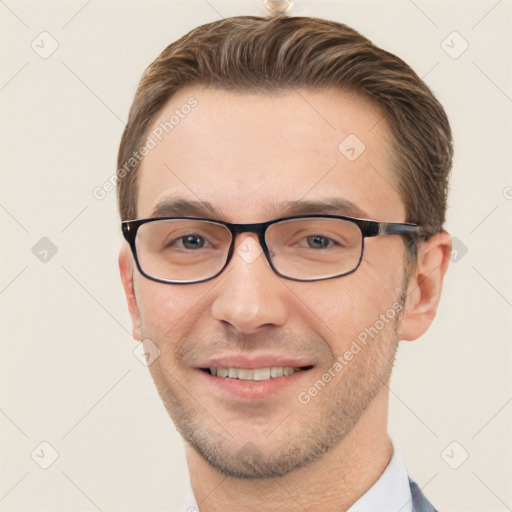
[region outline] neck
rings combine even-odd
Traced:
[[[384,387],[375,397],[350,432],[329,451],[319,459],[280,478],[247,480],[227,477],[212,467],[190,446],[186,445],[186,455],[192,489],[201,512],[243,509],[270,512],[285,510],[332,511],[345,511],[353,504],[379,479],[389,462],[393,452],[392,444],[387,432],[388,390]]]

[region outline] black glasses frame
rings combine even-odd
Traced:
[[[200,217],[157,217],[124,221],[122,223],[122,232],[125,239],[129,244],[139,272],[145,277],[156,282],[167,284],[193,284],[211,280],[223,272],[230,262],[233,256],[236,236],[242,233],[248,232],[257,234],[260,245],[271,268],[280,277],[291,280],[303,282],[326,280],[344,276],[354,272],[359,268],[363,257],[365,238],[383,235],[410,235],[419,229],[419,225],[408,223],[401,223],[383,222],[337,215],[321,214],[304,215],[284,217],[261,223],[232,223]],[[332,276],[308,279],[294,278],[282,274],[274,267],[265,238],[265,234],[269,226],[284,221],[302,218],[327,218],[343,220],[352,222],[358,226],[362,234],[361,253],[356,267],[349,271]],[[141,225],[161,220],[189,220],[206,221],[224,226],[231,232],[231,241],[225,264],[215,275],[203,279],[188,281],[179,281],[154,277],[146,273],[142,268],[140,264],[135,243],[137,231]]]

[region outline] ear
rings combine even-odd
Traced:
[[[140,314],[136,300],[133,283],[133,276],[134,264],[132,255],[128,244],[124,243],[120,249],[118,261],[121,279],[125,293],[129,311],[132,321],[132,335],[135,340],[141,341]]]
[[[443,231],[432,236],[418,247],[417,264],[411,273],[408,284],[406,301],[400,328],[400,339],[407,340],[415,340],[426,332],[435,317],[441,296],[443,280],[449,263],[452,249],[450,236],[447,232]]]

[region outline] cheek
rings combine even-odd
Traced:
[[[317,317],[319,325],[323,323],[327,330],[328,335],[336,346],[350,341],[367,327],[373,325],[380,315],[392,308],[395,303],[399,301],[402,282],[402,267],[396,264],[396,257],[392,266],[390,262],[366,260],[354,274],[324,282],[308,290],[308,301]]]
[[[169,340],[183,339],[183,333],[187,332],[195,322],[200,311],[200,302],[203,295],[194,290],[192,286],[169,285],[153,282],[144,278],[144,282],[140,281],[136,292],[141,318],[141,327],[143,337],[149,338],[157,344],[161,350],[176,348],[169,344]],[[168,346],[162,346],[165,340]]]
[[[378,299],[368,286],[364,285],[360,279],[352,279],[347,276],[339,279],[335,286],[331,285],[329,289],[310,290],[309,297],[310,303],[317,304],[315,311],[320,322],[324,323],[327,329],[328,337],[335,340],[333,344],[341,344],[352,339],[369,321],[374,315],[374,311],[378,309],[379,303]],[[334,345],[332,350],[336,352]]]

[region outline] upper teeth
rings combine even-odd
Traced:
[[[208,368],[213,376],[224,377],[246,380],[253,380],[258,381],[285,376],[289,376],[298,371],[300,371],[300,368],[286,367],[272,367],[248,369],[231,367],[229,368],[220,367],[216,368]]]

